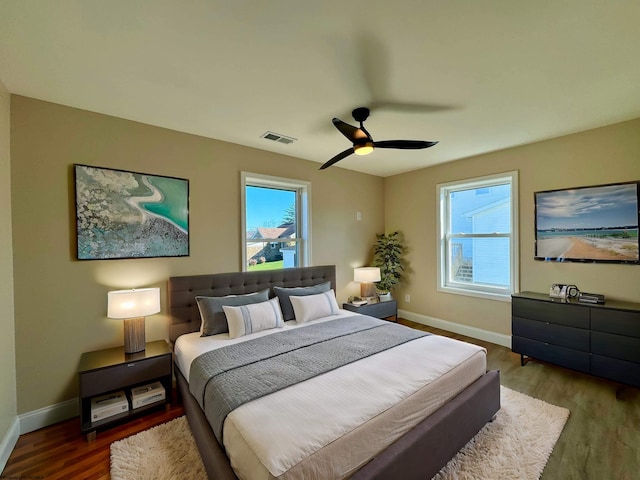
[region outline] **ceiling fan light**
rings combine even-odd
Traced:
[[[367,155],[371,153],[374,149],[373,143],[371,142],[366,142],[366,143],[359,145],[355,145],[354,148],[354,153],[357,155]]]

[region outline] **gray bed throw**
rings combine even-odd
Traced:
[[[245,403],[342,366],[429,334],[400,325],[369,317],[353,316],[272,334],[204,353],[192,362],[189,380],[191,392],[200,404],[218,440],[222,446],[222,429],[225,418],[231,411]]]

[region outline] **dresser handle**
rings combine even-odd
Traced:
[[[136,365],[135,363],[131,363],[127,364],[127,367],[132,367]]]

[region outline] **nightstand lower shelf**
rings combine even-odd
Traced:
[[[95,438],[96,431],[104,429],[144,414],[148,411],[170,403],[172,391],[172,353],[166,341],[148,342],[144,351],[133,354],[124,354],[124,347],[119,347],[86,353],[82,355],[78,372],[81,431],[90,440]],[[105,395],[110,396],[121,391],[126,392],[126,411],[113,410],[97,421],[92,421],[92,400]],[[131,390],[137,387],[154,383],[159,381],[164,391],[164,399],[133,409],[131,399]],[[119,401],[115,408],[125,408],[123,402]]]

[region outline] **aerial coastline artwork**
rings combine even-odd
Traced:
[[[189,181],[184,179],[74,164],[75,182],[77,249],[77,259],[84,260],[189,256]]]
[[[630,263],[640,263],[638,232],[640,183],[631,182],[624,184],[607,185],[541,192],[535,193],[536,219],[536,259],[543,260]]]

